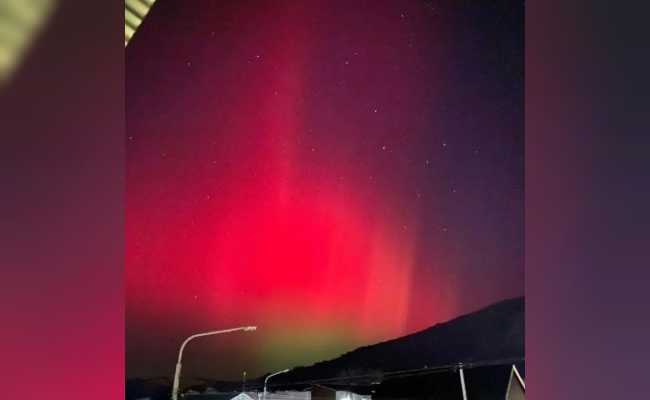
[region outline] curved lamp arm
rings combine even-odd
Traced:
[[[181,369],[181,363],[183,351],[188,342],[195,338],[212,335],[231,332],[243,330],[244,331],[254,331],[258,328],[255,326],[245,326],[247,327],[242,327],[223,330],[213,331],[202,333],[196,334],[189,337],[182,343],[179,353],[175,371],[174,378],[172,393],[172,400],[177,400],[178,396],[180,375]]]

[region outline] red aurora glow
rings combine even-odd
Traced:
[[[188,346],[186,374],[236,380],[245,369],[249,376],[332,358],[355,347],[408,334],[490,302],[523,293],[523,152],[521,108],[511,106],[523,95],[517,89],[497,90],[456,74],[456,67],[471,50],[471,23],[440,19],[422,2],[198,2],[182,7],[160,0],[127,49],[127,220],[126,243],[127,327],[127,376],[171,375],[177,347],[190,333],[252,324],[259,326],[255,334],[234,334]],[[453,33],[461,38],[453,44],[446,39]]]

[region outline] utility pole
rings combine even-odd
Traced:
[[[466,390],[464,377],[464,373],[463,369],[462,364],[459,364],[459,371],[461,383],[462,392],[463,396],[463,400],[467,400],[467,395]]]

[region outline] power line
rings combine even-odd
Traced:
[[[476,368],[503,365],[509,365],[525,361],[525,357],[484,360],[442,365],[438,366],[407,369],[383,372],[379,371],[372,373],[363,374],[341,377],[326,377],[299,381],[279,382],[266,385],[269,388],[280,388],[290,386],[304,386],[314,384],[324,384],[336,382],[348,382],[353,385],[353,381],[373,379],[381,375],[381,381],[392,378],[400,378],[446,372],[459,370],[457,369],[461,367],[465,370]],[[203,381],[199,386],[207,385],[216,387],[222,384],[233,385],[237,382],[228,382],[206,379],[205,377],[185,376],[186,379],[191,379]],[[264,385],[253,380],[246,383],[249,390],[256,389],[262,389]],[[169,381],[167,377],[159,377],[155,379],[162,379]],[[340,384],[346,386],[346,384]]]
[[[461,365],[464,370],[475,368],[491,366],[512,364],[525,361],[525,357],[513,358],[475,361],[463,363],[450,364],[439,366],[400,370],[395,371],[379,372],[367,374],[342,377],[334,377],[320,378],[300,381],[280,382],[267,385],[267,387],[278,387],[304,385],[315,383],[324,383],[340,381],[349,381],[365,379],[371,379],[375,377],[379,374],[382,376],[382,380],[389,378],[394,378],[444,372],[457,370]],[[248,387],[262,387],[262,384],[252,384]]]

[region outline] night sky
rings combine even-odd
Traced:
[[[524,295],[524,4],[518,2],[458,1],[158,1],[126,50],[126,377],[172,376],[179,346],[189,334],[256,324],[257,332],[239,332],[193,340],[184,352],[183,375],[240,380],[245,370],[248,377],[332,358],[355,348],[411,333],[506,298]]]

